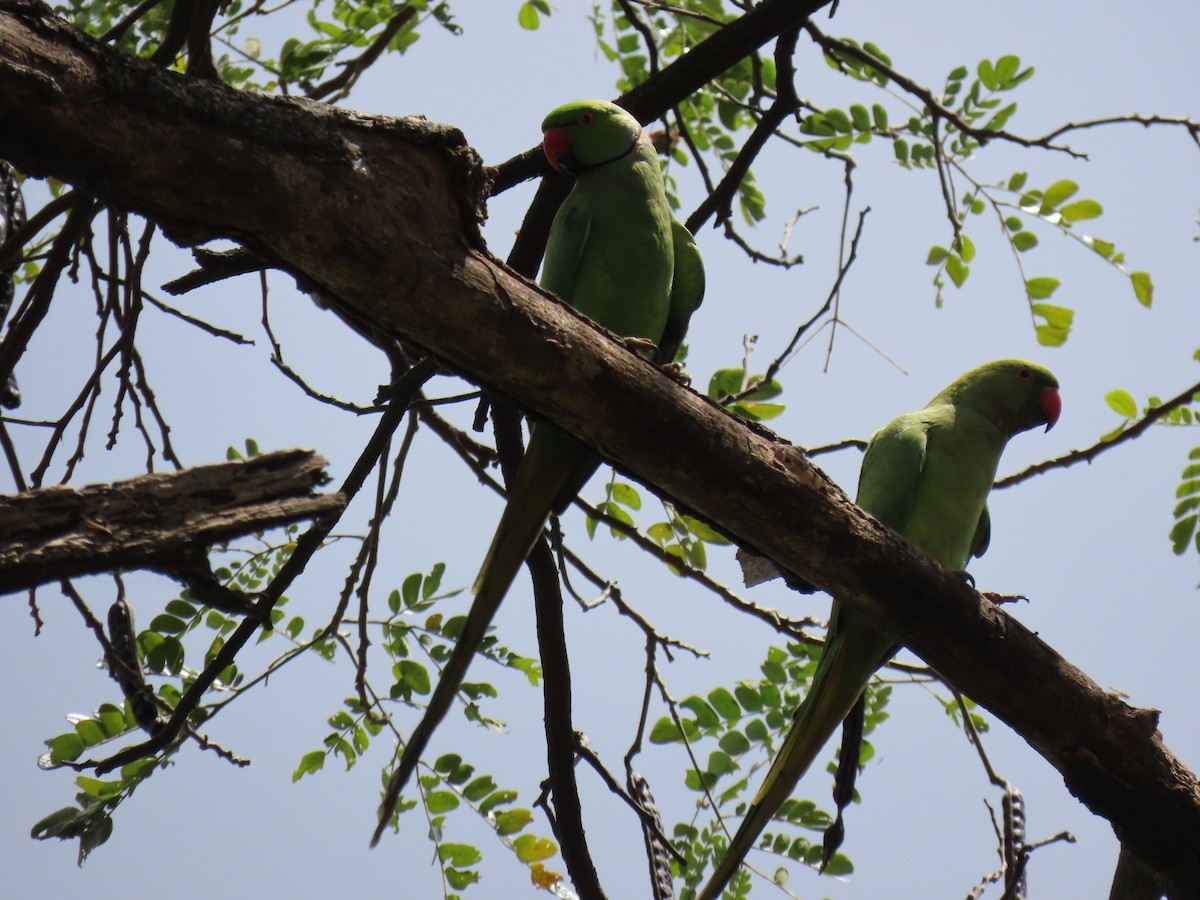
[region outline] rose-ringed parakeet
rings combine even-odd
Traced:
[[[573,188],[557,213],[548,238],[540,285],[613,333],[656,345],[656,360],[665,364],[674,361],[690,318],[704,296],[703,264],[691,235],[671,217],[655,150],[640,124],[620,107],[602,100],[569,103],[551,112],[542,123],[544,152],[553,167],[575,177]],[[422,720],[411,735],[389,782],[372,845],[392,818],[399,795],[438,724],[448,710],[500,604],[551,513],[562,512],[594,472],[600,459],[595,452],[548,422],[534,424],[528,446],[509,491],[507,504],[474,587],[475,600]]]
[[[986,503],[1002,451],[1012,436],[1039,425],[1054,426],[1062,406],[1055,377],[1042,367],[1019,359],[992,362],[967,372],[918,411],[899,416],[871,437],[862,463],[856,503],[952,571],[963,571],[971,555],[981,555],[988,543],[990,526]],[[786,800],[835,729],[850,714],[874,672],[900,648],[895,640],[834,599],[825,644],[807,695],[795,711],[791,727],[743,821],[715,871],[699,895],[699,900],[716,900],[766,825]]]

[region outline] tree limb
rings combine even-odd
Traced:
[[[179,472],[148,475],[108,484],[77,488],[55,486],[0,498],[0,593],[8,593],[64,578],[119,569],[147,568],[165,572],[191,571],[194,553],[216,542],[341,509],[346,501],[339,495],[313,495],[313,489],[328,480],[323,470],[327,461],[308,450],[289,450],[262,455],[248,460],[196,467]]]

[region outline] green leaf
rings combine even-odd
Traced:
[[[85,749],[86,745],[80,735],[74,732],[68,732],[51,739],[45,743],[50,749],[50,760],[57,764],[78,759]]]
[[[877,103],[872,105],[872,114],[875,126],[879,131],[886,131],[888,128],[888,115],[886,109],[881,105]]]
[[[843,133],[849,133],[853,131],[853,127],[850,119],[845,112],[840,109],[833,108],[826,111],[824,115],[826,121],[837,131]]]
[[[324,751],[316,750],[305,754],[302,758],[298,766],[292,776],[292,781],[296,782],[305,775],[314,773],[322,769],[324,764],[326,755]]]
[[[433,791],[426,796],[426,805],[430,813],[437,814],[448,812],[458,807],[461,803],[455,793],[448,791]]]
[[[947,258],[945,268],[948,275],[956,287],[961,287],[968,277],[970,272],[969,268],[958,254],[952,254]]]
[[[681,515],[681,519],[691,533],[704,542],[723,546],[730,545],[730,540],[704,522],[691,516]]]
[[[422,577],[420,573],[414,573],[407,576],[403,582],[401,590],[403,601],[405,607],[411,607],[418,601]]]
[[[122,734],[127,730],[124,712],[112,704],[105,703],[101,705],[98,711],[100,723],[104,730],[107,737],[112,737]]]
[[[762,696],[760,692],[749,685],[745,684],[740,684],[735,687],[734,692],[738,702],[742,708],[749,712],[757,712],[761,710],[764,704]]]
[[[84,741],[86,746],[93,746],[102,742],[106,739],[106,735],[103,729],[97,721],[89,718],[79,720],[75,724],[76,731]]]
[[[424,579],[422,590],[422,598],[428,600],[435,594],[440,586],[446,567],[444,562],[438,562],[432,567],[430,574]]]
[[[765,741],[768,735],[768,730],[766,724],[760,719],[756,718],[749,721],[746,726],[745,731],[746,736],[753,742],[758,743]]]
[[[549,839],[532,835],[522,835],[513,841],[513,846],[519,860],[525,863],[537,862],[553,856],[557,851],[557,847],[554,842]]]
[[[1185,480],[1176,488],[1176,498],[1179,499],[1193,494],[1200,493],[1200,480]]]
[[[941,246],[935,245],[929,249],[926,261],[926,265],[940,265],[949,255],[949,251]]]
[[[1026,283],[1027,296],[1031,299],[1038,300],[1050,298],[1060,285],[1060,280],[1050,277],[1039,277],[1030,279]]]
[[[474,802],[478,802],[488,796],[496,789],[496,785],[490,775],[483,775],[473,780],[463,789],[463,793],[467,800]]]
[[[499,806],[508,804],[514,801],[518,795],[517,791],[510,789],[501,789],[495,791],[481,802],[479,805],[480,810],[485,814]]]
[[[746,752],[751,748],[751,744],[744,734],[736,730],[731,730],[722,735],[718,743],[721,749],[732,756],[740,755]]]
[[[517,833],[522,830],[533,821],[533,816],[530,810],[521,808],[500,813],[495,817],[497,833],[505,836]]]
[[[1019,231],[1011,236],[1011,241],[1014,247],[1020,252],[1024,252],[1030,250],[1038,244],[1038,238],[1033,232],[1027,231]]]
[[[1108,392],[1104,397],[1107,404],[1117,413],[1127,419],[1137,418],[1137,406],[1135,400],[1127,391],[1118,389]]]
[[[742,710],[734,696],[726,689],[721,686],[708,693],[708,699],[714,709],[727,720],[733,720],[740,717]]]
[[[451,867],[447,867],[443,869],[447,882],[450,886],[456,890],[463,890],[472,884],[478,883],[481,879],[480,875],[476,870],[470,869],[463,870]],[[451,897],[456,897],[459,895],[448,895]]]
[[[786,672],[780,664],[771,660],[767,660],[761,665],[761,670],[766,678],[770,681],[776,684],[786,684],[788,680]]]
[[[1066,340],[1072,324],[1074,312],[1066,308],[1044,303],[1036,303],[1031,305],[1031,311],[1034,315],[1043,317],[1047,320],[1045,324],[1041,324],[1036,327],[1036,335],[1039,342],[1045,346],[1061,346]]]
[[[822,870],[823,874],[838,876],[848,875],[853,872],[853,866],[850,859],[839,852],[834,854],[833,858],[828,862]]]
[[[1007,185],[1008,190],[1016,192],[1021,190],[1024,186],[1027,180],[1027,172],[1015,172],[1010,178]]]
[[[701,730],[717,726],[720,721],[714,709],[701,697],[694,695],[683,700],[680,705],[693,713],[696,717],[696,724]]]
[[[1068,329],[1073,321],[1074,312],[1070,309],[1054,305],[1042,303],[1031,304],[1031,312],[1035,315],[1044,317],[1051,326]]]
[[[965,263],[969,263],[974,259],[975,253],[975,248],[973,243],[966,234],[959,234],[959,245],[958,249],[962,259]]]
[[[982,59],[977,66],[977,72],[980,82],[990,91],[997,90],[998,84],[992,64],[988,59]]]
[[[165,611],[182,619],[189,619],[195,616],[198,610],[195,607],[183,600],[179,599],[173,599],[166,604]]]
[[[457,867],[463,867],[476,864],[482,860],[483,855],[476,847],[467,844],[449,843],[442,843],[437,848],[439,860]]]
[[[398,664],[399,679],[407,686],[416,693],[423,695],[429,694],[431,689],[431,683],[428,671],[423,665],[411,660],[400,660]]]
[[[150,624],[150,630],[165,634],[176,634],[181,633],[186,630],[186,624],[179,618],[164,613],[154,617]]]
[[[1000,131],[1017,110],[1017,103],[1010,103],[994,114],[983,126],[983,130],[994,131]]]
[[[1130,276],[1131,282],[1137,298],[1140,303],[1146,307],[1150,307],[1152,302],[1153,294],[1153,286],[1149,272],[1133,272]]]
[[[850,115],[855,130],[863,132],[870,130],[871,126],[871,117],[866,107],[860,104],[855,104],[850,107]]]
[[[448,782],[453,785],[460,785],[469,780],[475,771],[473,766],[462,763],[461,757],[456,754],[450,753],[439,757],[435,762],[435,770],[443,774]]]
[[[640,510],[641,506],[641,500],[638,491],[632,486],[626,483],[620,482],[615,482],[612,486],[611,496],[614,501],[635,510]]]
[[[649,741],[653,744],[662,744],[676,742],[682,739],[682,735],[679,729],[671,718],[663,715],[653,726],[649,735]]]
[[[706,771],[710,774],[717,776],[723,775],[730,771],[734,768],[734,763],[731,757],[727,754],[718,750],[710,753],[707,764]]]
[[[1084,199],[1062,206],[1059,212],[1062,217],[1072,222],[1095,218],[1103,214],[1103,209],[1100,203],[1094,200]]]
[[[1191,515],[1177,521],[1171,529],[1170,534],[1173,550],[1176,555],[1181,555],[1186,551],[1197,528],[1198,515]]]
[[[1008,86],[1016,74],[1020,64],[1019,57],[1012,55],[1006,55],[1001,57],[996,61],[995,68],[995,76],[999,84],[1003,86]]]
[[[1066,178],[1051,185],[1043,194],[1041,208],[1041,213],[1045,214],[1055,209],[1064,201],[1075,194],[1079,188],[1078,184]]]
[[[707,394],[710,399],[719,401],[724,397],[734,395],[740,392],[744,377],[744,371],[739,368],[734,368],[716,370],[710,378]]]
[[[752,421],[765,421],[777,417],[785,411],[786,407],[782,404],[752,403],[754,402],[737,402],[732,411]]]
[[[526,2],[519,8],[518,15],[518,22],[522,28],[532,31],[537,30],[540,25],[540,18],[539,13],[533,2]]]

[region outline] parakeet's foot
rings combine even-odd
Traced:
[[[980,594],[992,603],[999,606],[1009,603],[1015,603],[1021,601],[1029,602],[1029,598],[1024,595],[1006,595],[994,592],[985,592]]]
[[[964,570],[962,570],[955,573],[972,589],[976,589],[976,583],[972,574]]]
[[[690,387],[692,381],[690,375],[685,372],[680,364],[673,362],[660,365],[661,370],[670,378],[680,384],[686,387]]]
[[[644,338],[636,337],[625,337],[621,339],[624,345],[633,352],[645,359],[652,360],[658,355],[658,346],[652,341]]]

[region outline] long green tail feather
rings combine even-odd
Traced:
[[[808,693],[795,712],[792,725],[742,823],[713,874],[696,900],[716,900],[768,823],[793,792],[796,786],[839,725],[851,711],[873,673],[892,653],[892,641],[846,609],[836,610],[834,618],[836,626],[827,641]]]
[[[475,597],[462,630],[421,720],[408,739],[400,760],[390,779],[371,844],[375,845],[390,821],[398,799],[434,733],[448,711],[504,597],[541,532],[551,512],[559,508],[568,489],[576,493],[594,469],[599,458],[589,449],[553,426],[539,425],[534,429],[492,543],[473,588]]]

